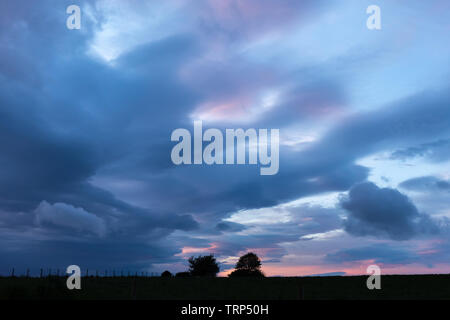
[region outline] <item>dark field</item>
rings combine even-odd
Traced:
[[[162,299],[166,300],[187,299],[237,299],[241,300],[262,299],[278,300],[319,299],[450,299],[450,275],[401,275],[392,276],[386,275],[381,278],[382,290],[367,290],[366,285],[367,276],[337,277],[296,277],[255,279],[203,278],[116,277],[92,277],[82,277],[81,290],[67,290],[65,277],[35,278],[16,277],[0,278],[0,299],[127,299]]]

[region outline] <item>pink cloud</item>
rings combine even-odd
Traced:
[[[176,255],[179,256],[185,256],[193,254],[212,253],[214,253],[218,247],[219,246],[215,243],[213,243],[208,247],[194,247],[186,246],[182,248],[182,252]]]
[[[245,118],[250,115],[251,111],[250,109],[251,103],[248,97],[243,96],[241,97],[235,97],[225,101],[213,101],[207,102],[199,107],[197,110],[195,110],[192,116],[193,118],[208,121],[220,121],[218,122],[227,121],[235,121],[240,119]]]

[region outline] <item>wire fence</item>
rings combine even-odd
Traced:
[[[100,277],[107,278],[130,277],[160,277],[162,274],[155,272],[140,271],[122,270],[110,270],[106,269],[102,270],[98,269],[85,269],[87,270],[82,270],[81,277]],[[67,277],[71,274],[66,273],[64,269],[54,268],[56,269],[48,268],[41,268],[38,270],[33,270],[29,269],[23,270],[17,270],[16,268],[12,268],[10,273],[6,275],[4,274],[0,274],[0,277],[16,277],[35,278],[58,277]]]

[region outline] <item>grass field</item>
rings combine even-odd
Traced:
[[[66,278],[60,277],[38,278],[30,278],[20,277],[16,278],[6,277],[0,278],[0,299],[128,299],[162,299],[166,300],[211,299],[236,299],[241,300],[264,299],[276,300],[321,299],[450,299],[450,275],[398,275],[392,276],[386,275],[381,278],[382,290],[368,290],[366,286],[367,276],[329,277],[288,277],[256,279],[242,278],[238,279],[222,278],[170,278],[148,277],[84,277],[81,282],[82,290],[67,290],[66,285]]]

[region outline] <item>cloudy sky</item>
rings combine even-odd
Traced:
[[[99,1],[3,0],[0,7],[0,272],[64,268],[71,264],[92,270],[184,271],[188,256],[213,253],[221,263],[222,276],[234,265],[238,256],[250,250],[260,254],[266,275],[305,275],[329,273],[364,274],[368,264],[378,264],[384,273],[450,273],[450,41],[450,3],[446,0],[419,1],[347,0],[233,0]],[[191,129],[195,119],[210,128],[280,128],[280,168],[277,175],[260,176],[258,166],[174,165],[171,161],[171,132],[177,128]],[[374,3],[381,7],[382,30],[368,30],[366,8]],[[81,30],[68,30],[66,8],[73,3],[81,7]]]

